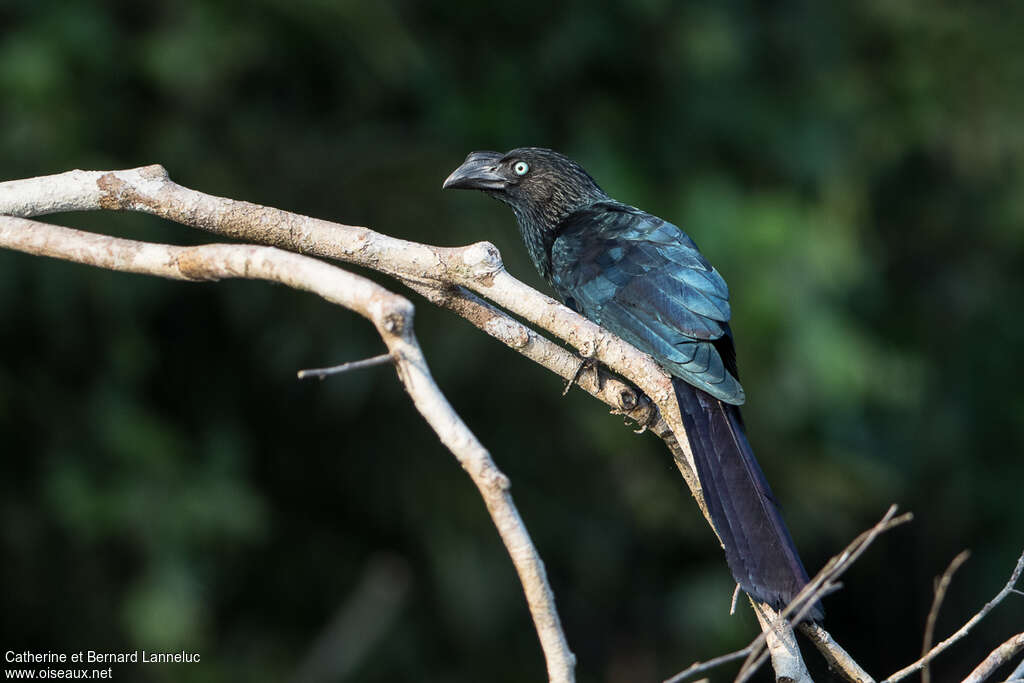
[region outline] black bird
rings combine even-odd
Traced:
[[[443,188],[477,189],[510,205],[534,265],[566,305],[651,355],[670,374],[711,518],[724,546],[728,564],[738,584],[755,599],[779,608],[788,604],[809,580],[766,480],[747,440],[739,407],[746,400],[737,374],[727,284],[682,230],[667,221],[610,198],[579,164],[550,149],[527,147],[505,153],[475,151],[444,181]],[[822,619],[821,605],[815,604],[808,614],[814,620]]]

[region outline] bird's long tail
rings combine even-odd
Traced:
[[[746,592],[757,600],[780,608],[786,606],[808,582],[808,578],[775,499],[746,437],[739,408],[725,403],[677,378],[673,382],[696,466],[697,473],[712,521],[724,547],[727,561],[735,579]],[[810,619],[819,620],[824,616],[819,603],[807,612]]]

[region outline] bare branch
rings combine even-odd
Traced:
[[[298,370],[297,375],[298,379],[314,378],[321,379],[334,374],[340,374],[345,372],[377,366],[390,363],[393,360],[389,354],[383,354],[369,358],[345,363],[335,366],[324,368]]]
[[[919,670],[951,645],[963,638],[995,607],[1008,595],[1014,591],[1014,587],[1024,571],[1024,553],[1022,553],[1007,583],[1000,592],[959,629],[946,639],[939,643],[920,659],[888,677],[885,683],[894,683]]]
[[[57,175],[0,183],[0,213],[28,216],[72,210],[107,209],[141,211],[220,235],[354,263],[394,276],[432,302],[456,312],[481,329],[566,379],[573,375],[579,359],[475,296],[473,291],[574,346],[585,357],[594,358],[630,382],[621,382],[601,370],[592,378],[580,377],[579,386],[663,439],[706,518],[710,521],[668,375],[646,354],[506,273],[496,247],[484,242],[458,248],[442,248],[395,239],[366,228],[333,223],[254,204],[211,196],[174,184],[160,165],[120,171],[73,171]],[[768,642],[778,671],[792,655],[772,637]],[[784,621],[773,628],[778,633],[791,629]],[[825,648],[830,640],[818,641]]]
[[[814,622],[804,622],[799,625],[799,631],[816,646],[824,657],[830,669],[838,673],[849,683],[875,683],[874,679],[840,646],[824,628]]]
[[[766,620],[770,625],[784,619],[800,625],[813,605],[826,595],[842,588],[838,580],[852,565],[879,535],[913,518],[909,512],[895,518],[896,506],[892,505],[879,522],[870,529],[860,534],[840,554],[833,557],[824,567],[776,618],[772,612],[763,619],[759,612],[765,634],[769,639],[773,631],[764,628]],[[831,663],[843,664],[848,661],[853,664],[844,674],[852,680],[870,681],[870,677],[841,649],[833,651],[829,648],[831,636],[819,625],[812,625],[808,628],[815,637],[811,639],[820,649],[824,648],[825,659]],[[738,682],[747,680],[763,662],[766,656],[759,641],[755,641],[737,679]],[[772,651],[774,664],[775,652]]]
[[[702,663],[700,662],[695,663],[685,670],[664,681],[664,683],[679,683],[700,674],[706,673],[717,667],[745,657],[749,654],[752,646],[748,646],[740,650],[720,656]]]
[[[856,538],[839,554],[834,556],[783,612],[765,609],[763,605],[754,603],[755,612],[762,624],[762,633],[746,648],[703,663],[696,663],[667,682],[680,681],[741,657],[747,657],[736,678],[737,682],[748,680],[767,658],[766,640],[773,638],[779,639],[774,648],[767,648],[772,654],[776,675],[779,680],[811,680],[805,670],[780,671],[776,652],[794,652],[794,658],[804,667],[790,629],[779,630],[777,625],[792,622],[799,623],[801,631],[819,647],[831,667],[853,683],[874,683],[874,679],[863,670],[832,638],[820,625],[803,620],[816,602],[829,593],[839,589],[838,579],[879,535],[913,518],[909,512],[895,518],[896,506],[892,505],[879,522]]]
[[[171,182],[163,166],[156,165],[121,171],[72,171],[61,174],[0,183],[0,213],[28,217],[63,211],[106,209],[140,211],[220,235],[358,264],[406,281],[444,290],[461,287],[475,292],[571,344],[587,357],[592,357],[635,384],[656,403],[674,433],[685,434],[675,402],[670,378],[653,359],[575,312],[517,280],[506,272],[497,249],[485,241],[459,248],[436,247],[390,237],[364,227],[344,225],[250,203],[212,196]],[[678,439],[687,453],[686,439]]]
[[[545,656],[550,680],[567,683],[574,680],[575,657],[570,651],[559,621],[544,567],[508,492],[509,482],[482,445],[462,421],[434,382],[412,329],[413,307],[408,300],[370,281],[319,260],[270,247],[245,245],[206,245],[195,247],[180,247],[113,238],[14,217],[0,216],[0,245],[35,255],[48,256],[120,271],[146,274],[182,280],[199,281],[239,278],[273,281],[320,295],[327,300],[354,311],[371,321],[387,346],[398,375],[417,409],[475,482],[518,572]]]
[[[972,671],[970,675],[962,683],[982,683],[1000,667],[1010,662],[1013,657],[1024,649],[1024,631],[1010,638],[990,653],[982,663]],[[1018,672],[1023,669],[1018,668]]]
[[[777,681],[783,681],[795,683],[813,683],[802,657],[786,611],[778,612],[766,605],[760,604],[750,600],[762,629],[762,634],[752,643],[751,650],[736,677],[736,683],[743,683],[749,680],[770,656]],[[798,614],[793,621],[798,623],[803,614]]]
[[[441,288],[405,280],[405,284],[432,303],[456,313],[487,334],[566,380],[573,376],[578,365],[579,357],[527,327],[504,312],[462,287]],[[640,390],[598,366],[598,374],[584,373],[577,379],[576,385],[611,408],[613,413],[622,415],[644,426],[653,427],[661,417],[658,410]]]
[[[969,551],[964,550],[955,557],[935,585],[933,601],[927,618],[921,653],[922,657],[928,654],[933,642],[934,630],[938,614],[953,576],[958,569],[970,556]],[[929,665],[927,661],[922,665],[921,675],[922,683],[930,683],[931,679]]]

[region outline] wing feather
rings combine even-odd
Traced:
[[[721,275],[706,261],[690,238],[679,227],[639,210],[613,202],[603,202],[569,216],[560,225],[551,250],[551,282],[564,300],[572,300],[582,313],[654,357],[670,373],[728,403],[741,404],[745,398],[735,372],[729,323],[731,312],[727,285]]]

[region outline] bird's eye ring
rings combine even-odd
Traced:
[[[514,173],[519,176],[525,176],[529,171],[529,166],[526,162],[522,161],[517,161],[513,167]]]

